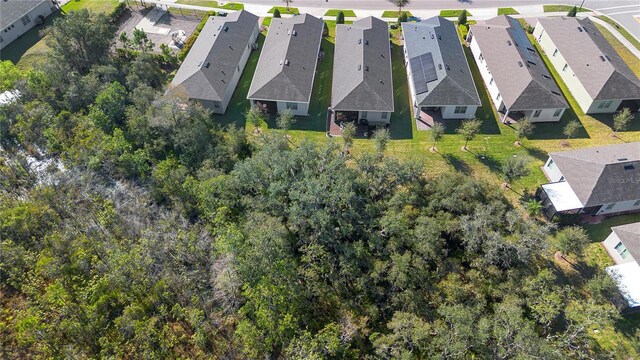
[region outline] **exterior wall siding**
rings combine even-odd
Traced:
[[[621,202],[613,203],[613,206],[609,210],[608,207],[612,204],[604,204],[597,213],[597,215],[601,215],[617,213],[625,212],[629,211],[640,210],[640,204],[635,205],[640,199],[625,201]]]
[[[446,106],[441,108],[441,114],[444,119],[469,119],[474,117],[478,106],[467,106],[466,112],[456,114],[455,111],[456,106]]]
[[[504,103],[502,100],[502,96],[499,101],[497,98],[500,92],[494,80],[492,83],[492,76],[488,67],[485,60],[480,60],[480,56],[482,53],[476,40],[475,37],[471,36],[472,39],[470,45],[471,50],[475,61],[477,65],[486,87],[488,89],[491,100],[495,106],[499,111],[504,108]]]
[[[391,113],[389,112],[381,112],[363,111],[359,111],[358,115],[359,119],[366,119],[370,125],[382,125],[390,123]],[[386,114],[386,119],[383,119],[383,114]]]
[[[614,113],[617,109],[622,101],[621,99],[608,99],[613,101],[609,107],[605,108],[598,108],[599,103],[609,101],[607,100],[595,100],[590,96],[578,77],[575,74],[559,50],[556,52],[557,48],[540,23],[538,23],[535,28],[533,34],[534,37],[546,54],[551,63],[569,89],[572,95],[579,105],[582,111],[587,114],[606,113]],[[564,69],[566,63],[566,69]]]
[[[532,122],[559,122],[565,110],[563,107],[559,109],[546,109],[530,110],[524,111],[525,116]],[[536,111],[540,112],[538,116],[536,117],[533,116]],[[557,110],[561,110],[557,116],[555,114]]]
[[[613,230],[610,235],[602,242],[602,244],[611,258],[612,258],[617,265],[632,262],[636,260],[629,254],[624,260],[620,255],[614,248],[620,243],[620,240]]]
[[[297,104],[297,110],[292,110],[293,114],[297,116],[306,116],[308,115],[309,103],[294,103]],[[278,113],[279,113],[287,109],[287,102],[278,101],[277,104],[277,109]]]
[[[554,162],[553,162],[551,157],[550,157],[545,164],[543,168],[543,170],[550,182],[557,182],[564,178],[561,172]]]
[[[49,16],[52,12],[52,3],[48,1],[39,5],[30,11],[28,14],[30,21],[25,25],[21,20],[21,18],[17,19],[14,23],[7,25],[4,28],[0,29],[0,37],[2,38],[2,42],[0,42],[0,49],[5,47],[32,28],[36,25],[36,19],[41,15],[45,17]]]

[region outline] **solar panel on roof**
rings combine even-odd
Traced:
[[[412,70],[414,86],[416,90],[416,94],[420,94],[428,91],[427,83],[434,81],[438,79],[437,73],[431,52],[411,58],[409,62]]]
[[[422,63],[425,79],[427,83],[438,79],[435,67],[433,60],[432,54],[430,52],[420,56],[420,59]]]

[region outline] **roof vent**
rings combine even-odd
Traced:
[[[577,28],[579,32],[583,32],[583,31],[582,27],[578,26]]]
[[[228,32],[229,28],[228,26],[225,26],[224,31],[227,32]]]
[[[287,58],[284,63],[286,66],[289,66],[290,62]]]
[[[543,74],[543,77],[546,79],[551,79],[551,77],[547,76],[549,75]]]
[[[434,34],[431,34],[431,39],[434,39]]]
[[[362,43],[362,39],[358,39],[358,44],[361,44]]]
[[[358,70],[361,70],[361,65],[358,65]]]
[[[292,33],[293,36],[297,36],[297,31],[295,30],[293,30]]]
[[[552,90],[551,92],[556,95],[558,96],[562,96],[561,95],[559,92],[555,91]]]
[[[369,45],[369,41],[367,40],[365,40],[365,45]]]
[[[606,61],[604,56],[600,55],[599,58],[602,59],[600,60],[604,62],[605,61]]]
[[[518,63],[519,67],[523,67],[523,63],[520,61],[518,61]]]
[[[441,70],[442,70],[442,64],[438,64],[438,69]]]
[[[365,71],[369,72],[367,71],[369,71],[369,67],[367,64],[365,67]]]
[[[634,168],[634,166],[632,165],[625,165],[624,168],[624,170],[633,170]]]
[[[283,60],[280,60],[279,65],[282,65],[283,64]]]
[[[209,68],[210,64],[210,62],[208,62],[204,64],[205,69],[206,68]]]
[[[620,161],[626,161],[629,159],[627,158],[620,158],[616,160]]]
[[[448,65],[446,65],[446,70],[450,70],[450,66]]]
[[[532,61],[528,60],[530,61],[527,61],[527,63],[532,65],[536,65],[536,63]]]
[[[612,60],[607,56],[609,55],[604,55],[607,60],[610,61]]]
[[[507,40],[507,42],[508,46],[512,46],[512,42],[509,40]]]
[[[438,35],[438,39],[441,40],[442,40],[442,36],[440,35]]]

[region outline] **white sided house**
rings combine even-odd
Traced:
[[[185,92],[190,99],[200,103],[214,113],[224,114],[247,62],[251,52],[256,46],[256,42],[259,32],[258,17],[246,11],[231,12],[227,17],[211,16],[206,23],[174,78],[169,91],[174,92]]]
[[[640,311],[640,266],[638,262],[640,259],[640,222],[613,227],[611,228],[612,232],[602,243],[603,246],[616,265],[608,267],[605,270],[615,281],[624,301],[619,308],[623,314]]]
[[[508,16],[499,16],[488,20],[471,25],[467,39],[492,101],[500,114],[503,122],[507,122],[525,117],[534,122],[559,122],[568,105],[546,66],[527,37],[518,21]]]
[[[288,109],[295,115],[308,115],[310,102],[319,54],[324,24],[322,20],[308,14],[304,14],[286,18],[274,18],[271,23],[252,81],[247,97],[253,106],[259,106],[265,113],[276,114]]]
[[[394,101],[391,58],[388,23],[375,17],[367,17],[350,24],[340,24],[336,26],[336,42],[334,54],[333,80],[331,106],[337,117],[347,120],[354,120],[361,124],[377,126],[389,124],[394,110]]]
[[[38,24],[44,23],[44,19],[57,9],[52,0],[0,0],[0,49],[4,48],[16,39]]]
[[[537,197],[542,201],[544,214],[551,219],[558,214],[575,214],[608,215],[640,210],[640,142],[612,145],[550,153],[549,158],[543,167],[544,172],[550,182],[541,186],[537,193]]]
[[[613,113],[624,107],[628,107],[636,112],[640,103],[640,80],[596,27],[589,18],[579,19],[572,17],[554,17],[552,18],[539,18],[533,34],[536,39],[578,103],[583,112],[587,114],[608,113]]]
[[[463,49],[458,36],[454,23],[444,18],[437,16],[418,22],[402,22],[404,45],[404,55],[409,81],[410,94],[415,118],[420,121],[434,112],[439,114],[444,119],[462,119],[473,118],[477,109],[481,104],[479,96]]]

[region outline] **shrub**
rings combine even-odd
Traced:
[[[344,14],[341,10],[340,12],[338,12],[336,19],[336,24],[344,24],[345,18]]]
[[[276,8],[273,13],[273,18],[281,18],[281,14],[278,8]]]
[[[465,25],[467,22],[467,11],[465,10],[463,10],[460,14],[458,18],[458,24],[463,25]]]
[[[398,24],[409,21],[408,20],[408,16],[406,12],[404,12],[399,16],[398,20]]]
[[[576,17],[577,11],[577,7],[575,6],[573,6],[569,11],[567,14],[568,17]]]

